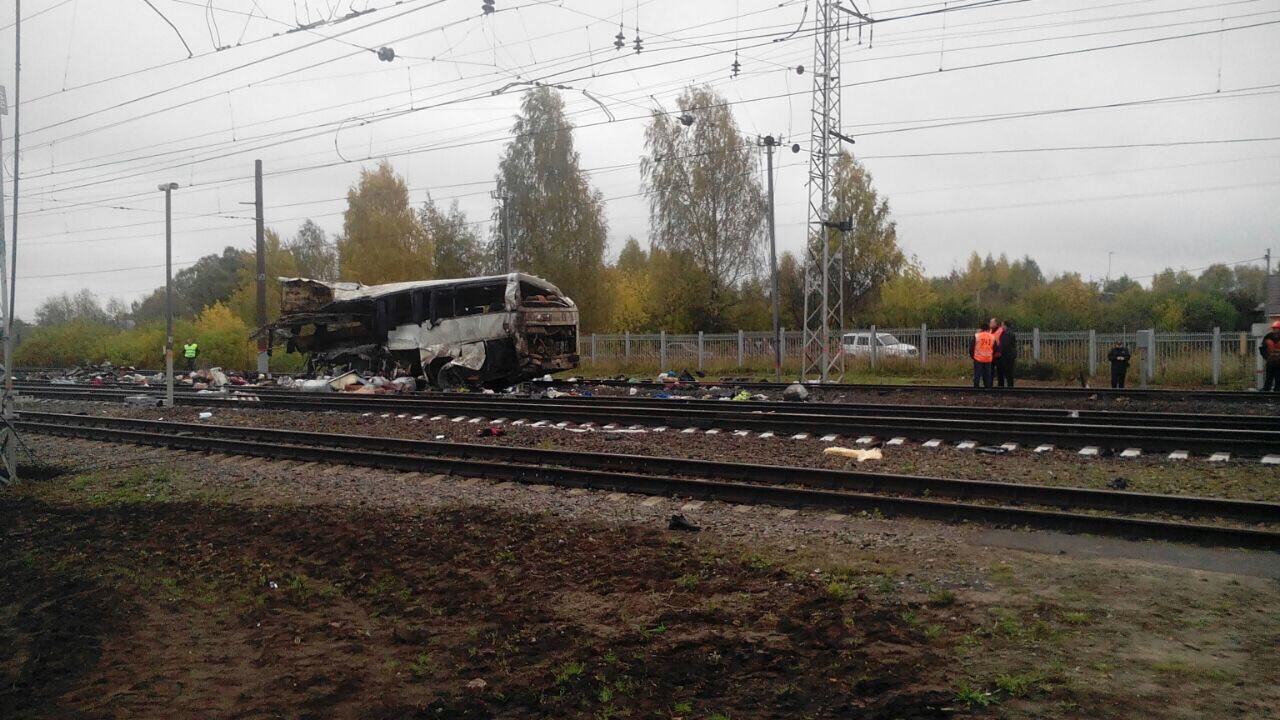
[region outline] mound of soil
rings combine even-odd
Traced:
[[[206,718],[215,717],[397,718],[638,717],[936,718],[950,716],[943,644],[917,630],[928,610],[823,577],[789,573],[764,559],[698,536],[667,531],[608,527],[477,507],[408,514],[351,511],[333,507],[251,508],[219,504],[155,503],[70,507],[13,496],[0,498],[0,527],[6,529],[0,567],[0,718],[126,717]]]

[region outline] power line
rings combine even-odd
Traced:
[[[307,128],[298,128],[300,129],[292,130],[280,131],[263,136],[258,137],[270,137],[304,130]],[[172,154],[190,151],[191,149],[178,149],[180,150],[169,151],[165,153],[161,153],[158,155]],[[1127,32],[1143,28],[1133,28],[1135,29],[1130,29],[1111,31],[1106,31],[1107,33],[1116,32]],[[323,123],[320,125],[311,127],[328,127],[334,125],[333,121],[328,123]],[[220,130],[202,134],[203,135],[215,134],[220,132],[224,132],[227,130],[223,129]],[[1035,41],[1051,41],[1066,38],[1048,38]],[[380,97],[387,97],[400,94],[401,91],[397,91]],[[69,171],[60,171],[63,172],[78,172],[89,168],[80,168]],[[352,103],[343,103],[343,105],[350,104],[354,104],[360,102],[366,102],[368,99],[356,101]],[[260,124],[263,122],[269,122],[274,119],[270,119],[252,124]],[[54,173],[50,172],[36,177],[47,176]],[[306,137],[301,138],[297,138],[291,141],[306,139]],[[699,59],[697,58],[686,58],[682,60]],[[1021,44],[1021,42],[1017,43],[1002,43],[1005,44]],[[1251,2],[1254,0],[1242,0],[1241,1]],[[110,163],[99,164],[99,166],[110,164]],[[981,47],[995,47],[993,46],[978,46]],[[1088,35],[1098,34],[1100,33],[1092,33]],[[903,57],[901,56],[890,56],[893,57]],[[391,108],[388,110],[393,110],[396,108]],[[1080,37],[1078,36],[1068,36],[1071,37]],[[1159,28],[1164,26],[1155,26]],[[195,137],[199,137],[202,135],[197,135]],[[1198,22],[1206,22],[1204,21],[1195,21]],[[699,56],[703,58],[707,56]],[[318,110],[310,112],[318,112]],[[200,149],[198,147],[192,149]],[[334,107],[340,107],[338,106],[331,106]],[[977,49],[976,47],[971,49]],[[313,137],[312,135],[307,137]],[[235,140],[230,142],[236,142]],[[95,165],[90,167],[96,167]]]

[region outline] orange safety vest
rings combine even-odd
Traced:
[[[975,336],[974,361],[981,363],[989,363],[993,362],[994,356],[994,350],[996,339],[994,333],[984,330],[976,333]]]

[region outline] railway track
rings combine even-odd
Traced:
[[[922,518],[952,522],[971,522],[1123,537],[1280,551],[1280,533],[1269,529],[1133,516],[1139,514],[1215,519],[1270,526],[1280,521],[1280,504],[873,473],[458,443],[453,443],[285,430],[31,412],[22,412],[17,422],[23,432],[206,452],[484,478],[496,480],[721,501]]]
[[[805,387],[824,392],[869,392],[889,396],[926,396],[946,393],[956,395],[1013,396],[1067,399],[1093,396],[1106,397],[1129,397],[1153,400],[1182,401],[1212,401],[1280,403],[1280,397],[1256,391],[1199,390],[1127,388],[1119,391],[1108,388],[1081,388],[1026,386],[980,389],[965,385],[907,385],[840,383],[805,383]],[[633,382],[627,380],[578,378],[571,381],[567,379],[535,380],[534,385],[563,388],[602,385],[608,387],[635,387],[645,389],[661,389],[669,385],[655,381]],[[720,380],[701,379],[692,385],[700,387],[720,386],[779,393],[792,383],[779,383],[738,378],[724,378]]]
[[[1120,450],[1194,452],[1261,458],[1280,451],[1280,422],[1268,417],[1086,411],[1002,409],[997,415],[984,408],[821,403],[716,402],[617,398],[564,398],[535,400],[488,395],[362,396],[249,391],[247,395],[176,393],[176,404],[203,407],[257,407],[280,410],[366,412],[513,420],[539,419],[559,423],[611,425],[784,434],[832,435],[888,440],[971,442],[990,445],[1053,446]],[[49,386],[24,389],[23,394],[50,399],[100,401],[140,394],[140,390],[96,389]]]

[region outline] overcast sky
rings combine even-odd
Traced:
[[[360,171],[386,155],[408,182],[415,205],[429,194],[446,204],[454,199],[487,235],[494,174],[519,101],[520,80],[562,83],[584,167],[606,199],[612,256],[628,236],[647,238],[647,203],[639,193],[644,128],[652,108],[675,109],[675,98],[688,83],[710,83],[733,103],[738,123],[747,135],[779,134],[805,149],[777,157],[777,218],[780,250],[802,251],[804,240],[814,6],[802,0],[496,0],[497,13],[482,18],[480,0],[151,0],[159,15],[143,0],[27,0],[23,5],[22,141],[17,312],[27,318],[46,295],[85,288],[130,302],[163,283],[163,182],[174,182],[174,261],[179,267],[227,246],[252,247],[253,159],[264,161],[266,223],[287,237],[308,217],[332,233],[340,231],[346,193]],[[1113,276],[1258,258],[1280,238],[1280,0],[951,0],[947,8],[986,2],[990,7],[903,18],[944,7],[936,0],[858,0],[878,20],[874,36],[852,29],[842,45],[843,125],[893,211],[902,245],[933,275],[961,266],[971,252],[1033,256],[1047,272],[1075,271],[1094,279]],[[3,122],[5,215],[12,213],[14,0],[0,5],[0,81],[7,85],[10,109]],[[376,12],[287,34],[297,24],[336,18],[367,6]],[[398,55],[390,64],[368,50],[386,46]],[[627,48],[614,50],[620,12]],[[736,52],[742,73],[730,77]]]

